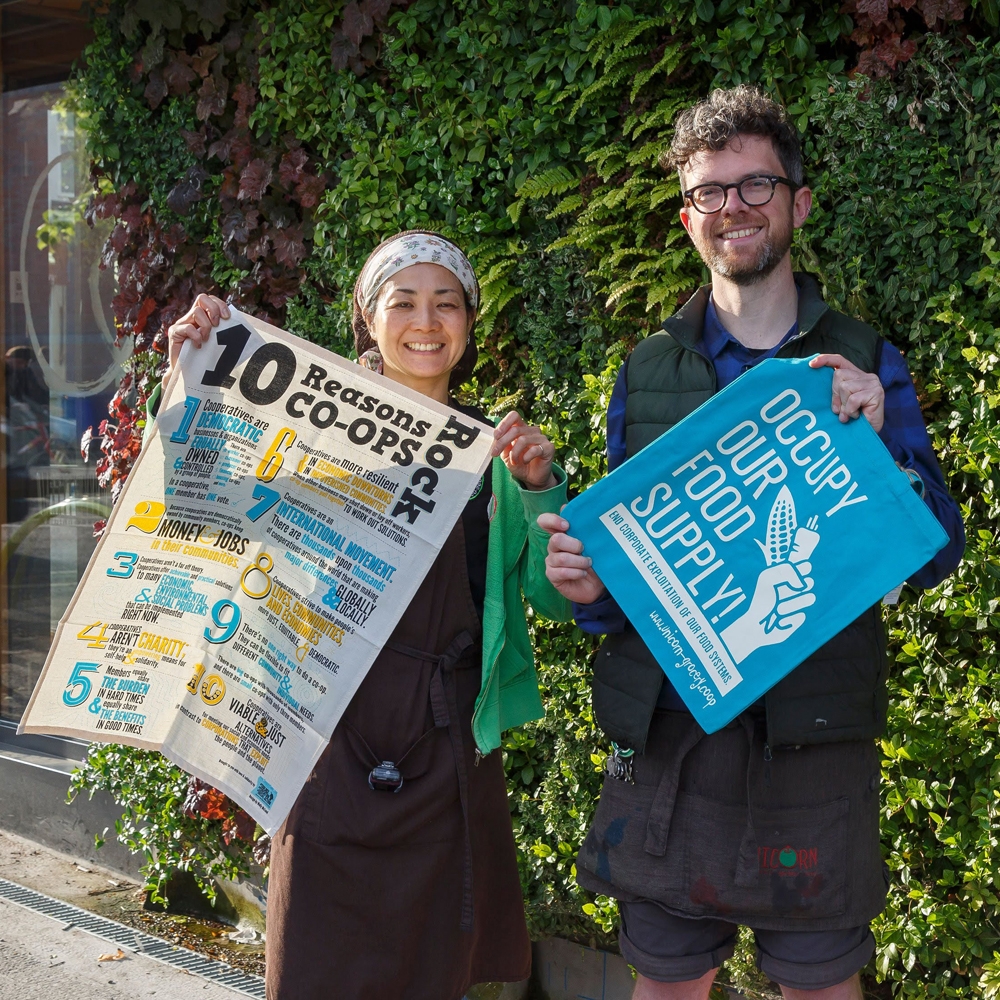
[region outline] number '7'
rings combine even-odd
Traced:
[[[261,502],[251,506],[246,513],[246,517],[253,523],[279,502],[281,493],[257,483],[253,489],[252,498]]]

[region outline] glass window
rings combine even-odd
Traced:
[[[81,455],[80,439],[89,426],[96,436],[131,349],[131,343],[116,347],[110,304],[115,291],[113,272],[100,269],[101,253],[111,222],[91,227],[82,218],[91,189],[83,137],[70,113],[61,106],[62,87],[49,85],[5,92],[2,104],[3,233],[6,289],[3,336],[3,475],[0,479],[0,560],[2,644],[0,651],[0,719],[17,720],[23,711],[46,656],[53,634],[95,545],[93,524],[108,512],[108,492],[99,489],[94,472],[100,443],[91,444],[88,456]]]

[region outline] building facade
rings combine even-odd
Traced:
[[[70,852],[93,851],[93,835],[113,823],[117,811],[106,796],[65,805],[68,775],[87,748],[80,741],[36,736],[17,737],[16,728],[41,670],[56,627],[95,546],[93,524],[106,515],[110,501],[96,479],[97,446],[80,447],[88,426],[97,435],[132,345],[117,345],[110,306],[115,290],[114,272],[101,267],[101,249],[108,232],[88,225],[83,216],[91,186],[83,133],[66,101],[66,81],[92,35],[80,0],[7,0],[0,4],[0,73],[2,77],[0,151],[3,191],[0,207],[0,331],[2,419],[0,431],[0,826]],[[102,850],[103,862],[131,868],[123,849]]]

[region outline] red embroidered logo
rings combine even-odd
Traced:
[[[781,875],[796,875],[803,872],[814,874],[818,867],[818,848],[793,848],[790,844],[782,847],[758,847],[758,856],[760,871],[774,871]]]

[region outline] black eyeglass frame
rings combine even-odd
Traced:
[[[784,184],[790,188],[793,193],[803,186],[791,181],[787,178],[776,175],[754,175],[737,182],[727,184],[711,183],[702,184],[682,192],[682,198],[701,214],[712,215],[722,211],[728,200],[728,193],[729,189],[735,189],[741,201],[749,207],[761,207],[769,203],[773,198],[779,183]],[[771,183],[771,192],[766,201],[753,204],[747,201],[743,194],[742,187],[746,182],[765,179]],[[692,196],[695,192],[704,188],[721,188],[723,192],[723,201],[719,208],[711,211],[700,208]]]

